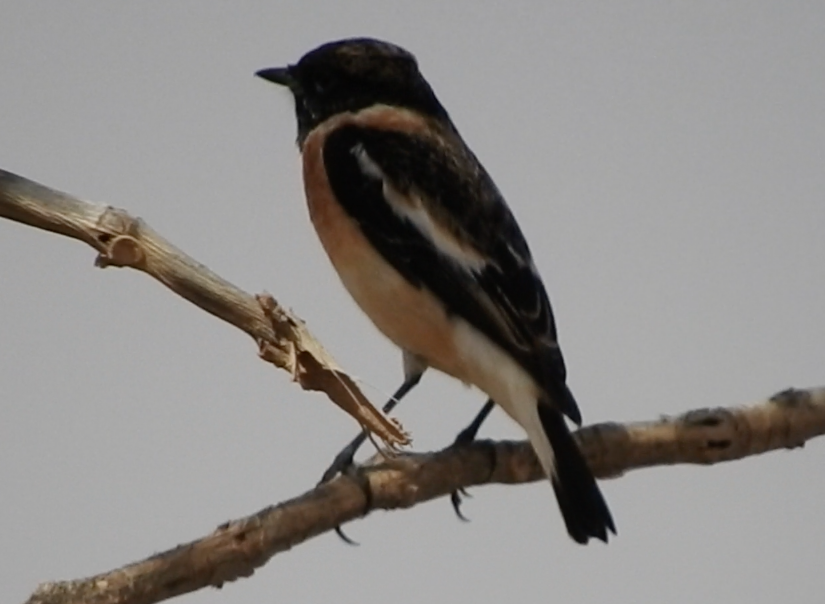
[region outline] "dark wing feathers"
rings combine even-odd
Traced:
[[[459,139],[445,140],[348,124],[327,135],[322,155],[332,190],[350,216],[356,220],[367,238],[406,279],[418,287],[426,287],[445,303],[450,313],[462,317],[510,354],[542,386],[552,400],[573,422],[582,423],[575,400],[565,384],[566,370],[556,339],[556,328],[547,294],[531,259],[529,249],[520,230],[496,186],[470,150]],[[388,200],[389,195],[418,198],[437,222],[485,262],[471,266],[450,255],[433,242],[414,221],[399,214]]]

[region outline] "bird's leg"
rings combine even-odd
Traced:
[[[322,477],[319,485],[329,481],[338,474],[347,475],[361,485],[365,495],[365,515],[369,512],[372,505],[372,495],[368,482],[364,476],[358,473],[353,463],[354,455],[367,438],[368,434],[366,430],[362,430],[344,449],[340,451]],[[408,393],[419,383],[424,371],[423,367],[420,371],[407,374],[402,384],[382,408],[383,412],[388,413],[393,410],[404,396]],[[335,531],[342,540],[351,545],[359,545],[346,535],[340,526],[336,526]]]
[[[347,475],[358,483],[364,492],[366,501],[364,511],[365,516],[372,508],[372,495],[368,481],[353,463],[353,459],[357,450],[369,436],[365,429],[360,434],[353,439],[335,458],[330,466],[323,475],[319,485],[329,481],[338,474]],[[407,351],[403,351],[404,382],[383,406],[383,412],[388,413],[395,408],[402,398],[412,390],[420,381],[423,374],[427,368],[427,363],[420,357]],[[340,526],[336,526],[335,530],[339,537],[350,545],[358,545],[344,533]]]
[[[356,452],[369,436],[366,430],[362,430],[352,441],[337,454],[332,463],[324,473],[319,483],[320,484],[327,482],[336,476],[337,474],[342,473],[353,464],[353,459]],[[418,372],[407,376],[402,384],[382,408],[383,412],[388,413],[394,409],[403,397],[407,394],[420,382],[423,372]]]
[[[495,404],[492,399],[488,399],[473,421],[463,430],[458,434],[452,446],[462,446],[473,442],[476,438],[479,429],[492,410]],[[462,497],[469,497],[469,494],[462,488],[452,492],[450,497],[452,505],[456,514],[461,520],[468,521],[461,511]],[[491,452],[491,466],[496,462]]]
[[[471,443],[476,439],[478,431],[483,423],[489,415],[495,404],[492,399],[489,398],[477,415],[467,427],[458,434],[453,444],[454,446],[458,446]]]

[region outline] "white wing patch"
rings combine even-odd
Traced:
[[[374,179],[380,180],[384,180],[385,176],[382,170],[368,155],[362,144],[357,143],[350,151],[355,158],[364,174]]]
[[[384,197],[396,215],[410,222],[444,255],[469,272],[478,273],[488,265],[488,260],[470,246],[464,245],[443,226],[435,221],[426,206],[418,196],[412,195],[408,196],[400,193],[393,187],[379,166],[368,154],[362,144],[357,144],[351,150],[363,173],[370,178],[382,181],[382,190]]]

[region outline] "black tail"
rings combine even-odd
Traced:
[[[555,458],[555,471],[551,480],[566,527],[571,538],[581,544],[586,544],[591,537],[599,539],[606,543],[608,539],[608,530],[616,535],[616,530],[608,507],[586,462],[569,430],[561,413],[547,403],[539,403],[538,410],[541,423],[552,447]]]

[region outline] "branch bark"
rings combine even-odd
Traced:
[[[499,441],[480,441],[427,454],[404,454],[387,460],[378,455],[357,469],[358,481],[344,475],[290,500],[266,508],[250,516],[221,525],[210,535],[113,571],[85,579],[40,585],[26,604],[149,604],[206,587],[220,587],[226,582],[249,576],[275,555],[377,509],[389,510],[407,508],[467,487],[485,484],[519,484],[543,479],[543,473],[528,442]],[[788,390],[752,407],[703,409],[656,421],[626,424],[604,423],[582,428],[575,435],[596,477],[615,478],[629,470],[659,465],[686,464],[711,464],[739,459],[777,449],[802,447],[807,440],[825,433],[825,387],[807,390]]]
[[[350,377],[310,333],[302,320],[280,305],[270,295],[252,296],[220,277],[161,237],[142,220],[114,207],[81,200],[0,169],[0,216],[25,224],[83,241],[98,251],[95,266],[131,267],[152,276],[173,291],[209,313],[241,329],[257,341],[262,358],[289,372],[304,390],[323,391],[336,404],[353,417],[365,428],[391,446],[409,444],[409,438],[400,425],[373,406]]]
[[[133,564],[87,579],[41,584],[27,602],[33,604],[148,604],[248,576],[275,555],[376,509],[407,508],[467,487],[493,483],[516,484],[539,480],[544,476],[528,442],[479,441],[437,452],[375,457],[347,476],[339,477],[299,496],[218,527],[212,534]],[[333,401],[392,445],[407,439],[400,426],[373,408],[344,373],[306,329],[302,321],[267,297],[257,299],[228,283],[155,234],[146,224],[115,208],[84,202],[0,169],[0,216],[84,241],[98,251],[98,266],[130,266],[148,273],[201,308],[239,327],[259,342],[262,357],[291,372],[304,388],[324,390]],[[825,434],[825,391],[825,387],[806,390],[787,390],[751,407],[699,409],[677,417],[630,424],[604,423],[582,428],[575,435],[596,477],[615,478],[627,471],[656,465],[720,463],[779,449],[802,447],[807,440]]]

